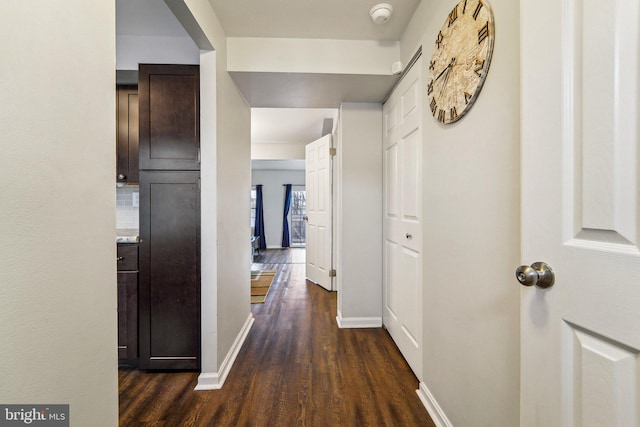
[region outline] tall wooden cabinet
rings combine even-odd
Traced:
[[[199,131],[199,66],[177,65],[141,65],[139,72],[140,137],[140,225],[139,294],[139,368],[150,370],[200,370],[200,212]]]

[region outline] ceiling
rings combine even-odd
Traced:
[[[378,0],[209,0],[228,36],[238,37],[301,38],[356,40],[399,41],[421,0],[381,0],[393,6],[393,15],[385,25],[374,25],[369,15],[370,8],[382,2]],[[368,75],[284,73],[232,72],[231,77],[252,107],[338,108],[342,101],[357,102],[382,102],[398,79],[398,75]]]
[[[253,108],[251,112],[251,138],[253,143],[285,143],[306,144],[315,141],[323,135],[323,124],[325,119],[337,119],[337,109],[285,108]]]
[[[403,31],[421,0],[382,0],[393,7],[394,12],[389,22],[384,25],[373,24],[369,16],[369,10],[375,5],[382,2],[377,0],[209,0],[217,14],[228,36],[239,37],[309,38],[332,39],[398,41],[402,35]]]
[[[259,37],[304,38],[392,41],[398,41],[421,0],[383,0],[394,8],[393,15],[389,22],[383,25],[374,25],[369,16],[369,8],[381,2],[377,0],[210,0],[227,35],[235,37]],[[121,35],[180,37],[189,36],[167,6],[163,0],[116,0],[116,34]]]
[[[330,126],[337,121],[338,110],[325,108],[251,108],[251,136],[252,144],[268,143],[275,144],[306,144],[314,141],[323,136],[325,129],[325,120],[329,119],[333,121]],[[305,160],[252,160],[252,170],[305,170]]]
[[[186,31],[165,3],[163,0],[116,0],[116,35],[144,36],[185,37],[189,37]]]
[[[252,142],[284,142],[307,143],[321,137],[323,119],[333,116],[341,100],[346,99],[352,102],[381,102],[398,76],[352,76],[311,74],[307,75],[279,73],[235,73],[234,79],[252,107],[279,107],[277,108],[252,108]],[[381,1],[375,0],[209,0],[217,14],[228,36],[245,37],[316,38],[327,39],[374,40],[382,41],[398,40],[421,0],[382,0],[394,7],[394,13],[389,22],[383,25],[373,25],[369,16],[370,8]],[[122,36],[188,37],[187,33],[163,0],[116,0],[116,34]]]

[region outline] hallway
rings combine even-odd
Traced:
[[[387,333],[384,329],[338,329],[336,322],[336,295],[304,280],[304,249],[284,250],[265,250],[252,269],[276,269],[277,273],[266,303],[251,306],[255,322],[222,390],[195,392],[198,373],[146,373],[133,370],[119,371],[120,411],[120,426],[156,425],[161,426],[359,426],[434,426],[416,393],[418,382]]]

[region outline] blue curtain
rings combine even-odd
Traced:
[[[264,230],[263,198],[262,193],[262,185],[256,185],[256,211],[254,229],[254,236],[259,236],[260,238],[258,242],[260,249],[266,249],[266,240]]]
[[[282,245],[283,248],[290,247],[290,237],[288,220],[288,216],[291,203],[292,184],[285,184],[285,198],[284,205],[283,222]]]

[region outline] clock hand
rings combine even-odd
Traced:
[[[451,73],[447,72],[445,77],[443,81],[439,95],[439,97],[441,97],[443,92],[446,87],[446,85],[448,78],[450,74]],[[452,70],[450,69],[452,68],[448,68],[448,71]]]
[[[453,65],[454,61],[455,63],[455,58],[452,58],[452,59],[445,69],[436,77],[435,77],[433,81],[435,82],[436,81],[446,72],[450,70]]]
[[[451,70],[454,65],[455,61],[456,58],[452,58],[452,59],[449,65],[446,70],[450,71],[448,72],[447,72],[444,80],[442,84],[441,89],[439,95],[439,97],[441,97],[443,92],[446,87],[446,86],[450,73]]]
[[[449,65],[436,77],[435,77],[433,81],[436,82],[441,76],[442,78],[442,75],[450,69],[450,65]]]

